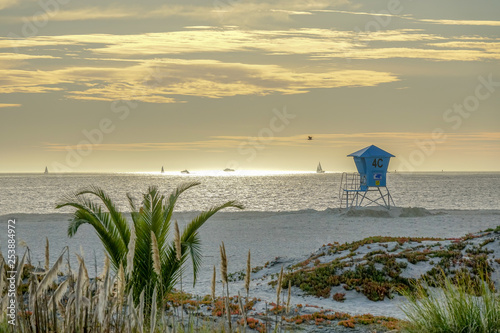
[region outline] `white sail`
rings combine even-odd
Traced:
[[[317,171],[315,172],[319,173],[323,173],[325,172],[322,168],[321,163],[319,163],[317,167]]]

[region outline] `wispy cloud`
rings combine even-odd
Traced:
[[[20,0],[0,0],[0,10],[7,8],[16,6],[19,2],[20,4]]]
[[[461,50],[465,53],[469,53],[469,49],[475,49],[483,53],[488,53],[492,56],[499,55],[500,53],[500,42],[494,42],[472,41],[447,41],[449,42],[433,43],[428,44],[435,47],[453,49],[457,50]]]
[[[484,20],[462,20],[442,19],[416,19],[421,22],[437,24],[446,25],[463,25],[468,26],[466,25],[473,26],[500,26],[500,21]]]
[[[153,103],[183,103],[187,96],[214,98],[242,95],[296,94],[305,93],[313,89],[342,87],[373,86],[400,80],[398,74],[379,70],[375,67],[351,65],[347,67],[332,64],[332,60],[417,59],[432,61],[479,61],[500,59],[500,43],[498,39],[473,36],[445,37],[419,29],[401,29],[361,32],[316,28],[272,30],[259,30],[232,28],[221,30],[217,27],[195,26],[176,31],[134,34],[93,34],[42,36],[21,39],[0,38],[0,48],[17,47],[18,53],[8,52],[0,53],[0,93],[45,93],[62,90],[68,99],[108,101],[130,99]],[[348,13],[354,12],[325,9],[328,1],[299,2],[294,0],[278,9],[267,8],[271,11],[304,13],[315,10]],[[224,10],[239,10],[248,6],[263,8],[270,5],[260,1],[252,4],[234,3]],[[94,8],[73,14],[79,17],[106,15],[106,9],[99,11]],[[120,17],[130,13],[118,10],[113,14]],[[364,16],[370,13],[360,12]]]
[[[6,108],[19,107],[22,105],[20,104],[14,104],[0,103],[0,108]]]
[[[0,61],[13,61],[18,60],[39,59],[60,59],[60,57],[56,57],[51,55],[34,55],[30,54],[14,53],[0,53]]]
[[[333,148],[357,146],[374,142],[385,143],[395,147],[403,145],[405,151],[416,145],[417,141],[431,140],[432,133],[414,132],[374,132],[372,133],[364,133],[312,134],[314,140],[310,141],[306,137],[311,133],[284,137],[265,138],[249,136],[212,136],[204,140],[183,142],[143,143],[101,144],[93,146],[93,150],[108,151],[171,151],[214,150],[221,152],[237,148],[241,145],[251,143],[264,144],[268,147],[299,147]],[[464,149],[476,149],[479,143],[484,144],[483,149],[490,150],[499,150],[500,132],[477,132],[475,133],[447,133],[445,142],[441,146],[447,149],[452,149],[460,147]],[[44,149],[51,151],[65,151],[69,149],[78,149],[78,145],[55,143],[44,143]]]
[[[154,103],[170,103],[178,101],[177,96],[193,96],[211,98],[217,98],[240,95],[267,95],[272,93],[291,94],[305,93],[312,89],[354,86],[373,86],[399,80],[396,76],[390,73],[365,70],[338,70],[334,68],[321,68],[298,71],[275,65],[261,65],[237,63],[228,63],[212,60],[196,60],[167,59],[148,61],[126,67],[73,67],[49,71],[9,69],[0,69],[0,75],[6,79],[0,80],[0,86],[4,93],[25,92],[39,93],[57,89],[62,90],[59,84],[78,84],[78,89],[69,90],[65,88],[67,98],[76,99],[105,100],[136,100]]]
[[[437,24],[444,25],[452,25],[475,26],[500,26],[500,21],[490,20],[471,20],[449,19],[436,19],[416,18],[409,14],[403,14],[399,15],[387,13],[379,12],[371,12],[353,11],[345,10],[323,9],[319,9],[317,10],[313,10],[313,12],[331,13],[335,13],[351,15],[358,15],[376,17],[376,16],[387,17],[396,17],[410,20],[416,22]]]
[[[410,15],[409,14],[403,15],[398,15],[387,13],[366,12],[358,11],[337,10],[329,9],[321,9],[317,10],[313,10],[313,12],[328,13],[336,13],[354,15],[372,16],[393,17],[410,17]]]
[[[201,3],[197,5],[189,4],[178,5],[174,4],[155,6],[146,4],[136,5],[128,5],[123,3],[110,5],[89,5],[84,2],[71,4],[71,6],[65,6],[51,15],[51,20],[55,21],[110,20],[117,20],[121,19],[134,20],[153,18],[181,17],[185,19],[196,20],[206,20],[218,24],[236,24],[240,26],[261,26],[267,19],[267,24],[272,23],[268,20],[278,21],[288,21],[292,15],[311,15],[313,10],[343,6],[351,7],[350,0],[279,0],[271,2],[262,0],[248,1],[219,0],[211,2]],[[20,0],[0,0],[0,7],[4,3],[10,7],[14,6]],[[21,16],[6,18],[11,22],[22,22],[25,18]],[[41,19],[42,14],[33,16],[37,20]]]
[[[34,48],[52,46],[72,46],[90,51],[97,57],[102,56],[113,58],[133,59],[202,53],[219,54],[230,53],[274,55],[303,55],[313,59],[338,58],[361,59],[382,59],[399,58],[422,59],[444,61],[476,61],[486,59],[499,59],[500,54],[490,47],[495,45],[496,40],[484,41],[479,36],[475,39],[484,43],[481,48],[473,50],[465,44],[460,44],[462,38],[452,39],[414,29],[404,29],[370,32],[337,31],[328,29],[319,29],[311,28],[284,30],[255,30],[251,31],[236,29],[221,31],[203,28],[161,33],[151,33],[132,35],[121,35],[99,34],[85,35],[43,36],[19,40],[0,39],[0,47]],[[439,44],[429,44],[438,41],[443,43],[439,45],[439,51],[434,48]],[[474,41],[469,37],[468,41]]]

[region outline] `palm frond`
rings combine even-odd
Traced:
[[[196,282],[202,259],[202,248],[198,231],[209,218],[219,211],[226,208],[243,208],[243,206],[235,201],[230,201],[201,213],[186,226],[177,240],[177,246],[173,240],[169,242],[170,223],[176,203],[181,194],[191,188],[200,184],[199,182],[188,182],[180,185],[167,197],[161,194],[157,186],[152,186],[143,194],[141,202],[137,204],[130,194],[127,194],[134,228],[129,227],[128,222],[110,198],[101,188],[93,186],[65,196],[55,208],[70,207],[74,208],[73,217],[68,226],[68,235],[73,238],[82,224],[90,224],[103,244],[110,262],[115,271],[122,267],[127,267],[126,290],[132,291],[134,301],[148,314],[152,311],[151,306],[155,288],[161,285],[162,294],[170,292],[182,276],[188,260],[192,261],[193,266],[194,282]],[[102,296],[106,296],[110,285],[110,273],[106,269],[103,286],[99,289]],[[98,321],[106,320],[102,308],[106,303],[106,297],[98,305],[101,314]],[[84,294],[75,297],[79,308],[84,302]],[[83,275],[83,269],[81,264],[79,274]],[[153,238],[156,238],[156,243],[153,247]],[[121,268],[118,272],[123,275]],[[70,299],[68,304],[74,301]],[[140,316],[136,319],[140,321]]]
[[[94,186],[90,186],[90,188],[82,190],[77,193],[77,196],[88,194],[94,195],[100,199],[108,210],[111,220],[111,221],[115,226],[119,233],[122,239],[124,244],[128,244],[130,237],[130,232],[127,221],[122,214],[118,212],[115,205],[105,191],[103,191],[100,187]]]
[[[196,218],[191,221],[184,230],[182,236],[182,243],[186,245],[191,257],[193,268],[193,285],[195,285],[199,269],[200,269],[202,260],[201,244],[198,235],[198,230],[208,219],[219,211],[223,209],[231,207],[234,208],[242,209],[245,207],[236,201],[229,201],[221,205],[212,207],[212,208],[199,214]]]
[[[57,205],[56,208],[70,206],[77,209],[76,210],[73,215],[73,219],[68,226],[68,236],[73,237],[76,233],[81,225],[87,223],[93,227],[109,255],[114,269],[118,268],[119,264],[125,257],[127,247],[115,225],[111,222],[109,213],[102,211],[101,207],[87,198],[79,196],[71,199],[73,199],[74,200],[63,203]]]
[[[176,189],[172,191],[168,199],[165,199],[165,204],[163,207],[163,214],[161,227],[158,234],[158,238],[164,242],[169,232],[170,228],[170,223],[173,212],[177,201],[181,194],[190,189],[201,184],[200,182],[186,182],[179,185]]]

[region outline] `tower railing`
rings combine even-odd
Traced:
[[[342,174],[339,192],[340,204],[340,208],[365,207],[374,204],[385,208],[390,209],[391,205],[394,206],[394,202],[390,193],[386,186],[374,187],[365,187],[361,190],[360,177],[360,173],[344,173]]]

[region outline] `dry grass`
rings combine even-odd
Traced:
[[[6,322],[4,307],[9,299],[5,289],[6,268],[0,252],[0,304],[2,308],[0,314],[0,332],[24,332],[28,333],[43,332],[72,333],[112,333],[207,332],[246,332],[247,328],[261,332],[282,332],[297,324],[297,312],[290,311],[291,287],[288,283],[288,296],[286,302],[286,312],[280,309],[280,315],[273,319],[263,315],[253,314],[251,318],[248,313],[257,300],[248,301],[250,268],[245,279],[246,302],[239,292],[237,297],[230,297],[227,274],[228,264],[225,246],[221,243],[221,276],[225,291],[222,298],[216,298],[215,292],[217,284],[215,266],[212,281],[212,299],[208,295],[204,301],[190,299],[182,293],[175,299],[170,299],[171,294],[161,295],[161,284],[155,285],[150,302],[145,301],[145,289],[141,293],[139,299],[134,302],[133,292],[128,285],[129,273],[122,264],[114,274],[111,270],[108,257],[105,256],[102,274],[95,278],[89,278],[87,268],[83,257],[79,257],[79,266],[77,271],[71,271],[67,247],[48,270],[34,269],[25,255],[19,263],[18,272],[31,267],[24,275],[24,279],[18,278],[17,299],[19,307],[14,331]],[[219,310],[220,321],[207,321],[199,318],[199,308],[202,304]],[[285,301],[280,299],[284,275],[282,267],[277,286],[277,300],[285,305]],[[175,311],[184,305],[188,314],[188,320],[179,320],[181,315]],[[164,305],[171,301],[169,311]],[[342,324],[355,325],[355,321]],[[249,253],[247,263],[251,262]],[[319,316],[316,324],[321,323]],[[153,253],[155,247],[153,238]],[[66,254],[68,259],[65,265]]]

